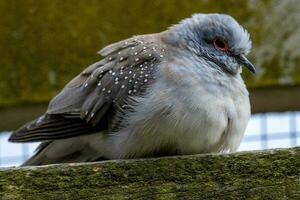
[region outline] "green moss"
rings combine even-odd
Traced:
[[[15,105],[28,102],[33,103],[47,102],[54,95],[74,76],[90,64],[98,60],[99,56],[95,54],[98,50],[108,44],[136,34],[158,32],[186,17],[198,12],[219,12],[231,14],[249,29],[253,39],[256,50],[263,48],[265,42],[264,33],[268,33],[270,26],[264,26],[262,18],[271,10],[273,5],[272,1],[259,1],[255,3],[248,1],[237,1],[233,0],[227,1],[185,0],[155,0],[151,1],[141,0],[124,1],[120,0],[104,0],[100,1],[94,0],[88,1],[80,0],[75,2],[70,0],[63,1],[55,0],[49,1],[43,0],[39,1],[29,0],[25,1],[12,0],[0,2],[0,56],[0,106]],[[264,68],[267,72],[255,79],[249,73],[244,74],[250,87],[272,86],[280,84],[279,80],[282,75],[282,67],[275,55],[272,61],[257,62],[260,69]],[[290,84],[297,84],[300,80],[300,73],[295,73]],[[252,54],[254,62],[259,59]],[[299,72],[299,68],[295,68],[295,72]]]
[[[152,199],[265,199],[300,199],[300,159],[300,148],[282,150],[222,155],[200,155],[121,161],[114,161],[86,164],[56,165],[39,167],[0,169],[0,196],[9,199],[39,199],[43,200],[50,199]]]

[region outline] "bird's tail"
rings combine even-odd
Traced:
[[[76,137],[74,138],[51,141],[41,143],[36,150],[35,154],[20,166],[29,166],[44,165],[60,163],[65,163],[88,162],[105,160],[99,153],[88,144],[82,141],[80,137]]]

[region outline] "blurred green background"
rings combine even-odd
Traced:
[[[230,14],[234,17],[250,32],[253,43],[253,49],[249,57],[254,62],[258,69],[258,74],[254,76],[245,71],[244,75],[249,89],[298,86],[300,82],[300,52],[299,48],[300,40],[300,8],[298,0],[267,0],[263,1],[255,0],[209,0],[123,0],[38,0],[11,0],[9,1],[0,1],[0,104],[0,108],[30,105],[39,105],[47,102],[73,77],[89,65],[100,59],[96,52],[107,44],[127,38],[133,35],[163,31],[169,26],[195,13],[202,13],[217,12]]]

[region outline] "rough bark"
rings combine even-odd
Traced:
[[[134,160],[110,161],[86,164],[67,164],[39,167],[9,168],[0,170],[0,196],[3,200],[10,199],[37,199],[41,200],[58,199],[126,199],[161,199],[165,200],[172,199],[253,199],[300,199],[300,148],[239,153],[222,155],[197,155]]]

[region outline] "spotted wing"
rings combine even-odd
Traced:
[[[50,103],[47,112],[39,118],[27,124],[12,134],[9,141],[17,142],[38,141],[60,139],[107,130],[117,129],[118,124],[115,119],[117,113],[123,112],[129,107],[132,97],[142,95],[150,84],[155,80],[155,76],[159,63],[161,63],[165,56],[164,46],[152,35],[146,36],[139,36],[110,45],[101,50],[100,54],[106,58],[90,66],[70,82]]]

